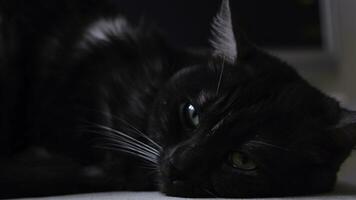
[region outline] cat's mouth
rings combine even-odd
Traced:
[[[168,153],[168,155],[161,157],[160,164],[160,170],[159,177],[160,183],[159,187],[160,191],[164,193],[169,196],[186,197],[194,198],[203,197],[216,197],[218,196],[212,186],[211,182],[210,175],[203,170],[202,169],[200,173],[195,170],[191,169],[179,170],[179,165],[175,165],[171,154]]]
[[[206,182],[198,183],[193,183],[186,181],[178,180],[174,180],[172,181],[163,181],[160,186],[160,191],[164,193],[169,196],[184,197],[197,198],[216,197],[218,196],[214,190],[210,185],[209,187],[210,184]]]

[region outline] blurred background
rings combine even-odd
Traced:
[[[340,100],[345,107],[356,110],[356,0],[272,0],[268,1],[254,0],[230,0],[232,12],[239,26],[248,36],[251,41],[293,65],[305,78],[315,86],[327,93]],[[208,44],[210,22],[219,7],[221,0],[152,0],[148,1],[136,0],[112,0],[119,4],[124,14],[132,22],[137,23],[144,18],[155,23],[165,33],[169,41],[179,46],[185,47],[206,48]],[[344,165],[340,173],[340,181],[350,183],[356,186],[356,156],[352,156]]]
[[[248,35],[249,39],[261,47],[280,57],[296,67],[299,72],[315,86],[339,99],[347,107],[356,109],[356,0],[273,0],[269,1],[251,0],[231,0],[231,9],[239,27]],[[208,44],[210,22],[219,7],[221,0],[152,0],[148,1],[136,0],[113,0],[122,9],[122,13],[135,23],[139,23],[143,19],[156,25],[165,33],[168,40],[178,46],[201,48],[206,48]]]

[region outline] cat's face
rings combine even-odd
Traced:
[[[171,79],[158,102],[156,112],[153,117],[153,129],[163,147],[160,159],[160,172],[161,190],[169,195],[188,196],[208,196],[213,194],[217,196],[238,197],[273,196],[307,194],[328,191],[333,187],[339,166],[349,153],[353,145],[347,133],[334,128],[340,119],[341,110],[335,101],[325,96],[310,86],[285,65],[276,61],[271,73],[259,72],[259,68],[245,63],[240,63],[235,65],[223,64],[222,60],[198,66],[192,66],[183,70]],[[284,72],[282,68],[288,68]]]
[[[341,164],[351,151],[353,144],[352,138],[344,128],[338,125],[346,114],[336,101],[326,96],[308,84],[287,65],[251,46],[246,46],[237,51],[238,47],[231,25],[228,1],[224,1],[221,12],[216,20],[222,26],[228,26],[232,30],[215,31],[217,39],[213,40],[214,50],[211,57],[207,62],[187,67],[175,74],[169,81],[156,99],[155,108],[150,118],[149,131],[163,147],[159,160],[160,189],[168,195],[194,197],[209,196],[242,197],[277,196],[309,194],[329,191],[334,185],[337,172]],[[220,20],[225,20],[225,24]]]

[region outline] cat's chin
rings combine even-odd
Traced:
[[[213,191],[209,188],[201,186],[204,184],[200,184],[194,185],[190,183],[187,183],[183,181],[172,181],[170,182],[166,182],[161,184],[160,187],[161,192],[169,196],[189,198],[199,198],[216,197],[216,196]],[[200,186],[197,185],[202,185]]]
[[[168,181],[160,184],[160,191],[168,196],[188,198],[214,198],[218,197],[229,198],[265,198],[278,197],[282,197],[295,196],[293,197],[309,195],[320,194],[326,193],[332,191],[332,187],[330,187],[316,191],[310,191],[306,190],[298,191],[299,190],[293,191],[284,191],[280,190],[255,191],[255,192],[243,190],[232,190],[227,193],[222,193],[223,189],[221,188],[215,188],[218,190],[212,189],[214,188],[208,186],[204,183],[196,184],[189,183],[182,181]]]

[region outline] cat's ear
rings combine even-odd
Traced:
[[[337,124],[336,128],[341,128],[353,125],[356,126],[356,111],[351,111],[346,109],[342,109],[341,117],[338,124]]]
[[[232,17],[229,0],[222,0],[221,8],[220,8],[211,25],[211,37],[210,42],[212,46],[213,50],[213,54],[214,56],[223,58],[226,61],[232,64],[236,62],[238,55],[238,47],[236,39],[237,38],[234,32]]]

